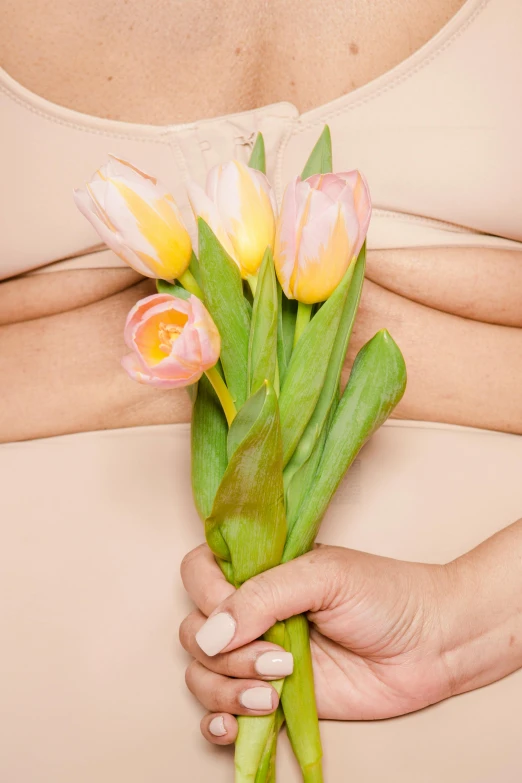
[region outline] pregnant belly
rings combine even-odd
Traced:
[[[366,283],[347,361],[347,374],[357,350],[379,329],[387,328],[404,352],[408,369],[408,389],[395,413],[396,417],[445,422],[522,433],[522,408],[518,391],[522,385],[522,266],[518,252],[468,249],[438,249],[369,252]],[[0,411],[0,443],[84,431],[186,421],[190,419],[190,404],[185,391],[162,391],[139,385],[129,380],[118,363],[126,350],[121,334],[126,314],[137,299],[154,292],[154,284],[127,269],[81,270],[43,274],[5,282],[0,287],[0,367],[2,405]]]

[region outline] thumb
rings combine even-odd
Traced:
[[[236,649],[258,638],[277,622],[308,611],[318,611],[323,608],[326,597],[332,591],[327,587],[332,581],[332,569],[326,567],[327,549],[319,548],[297,559],[273,568],[247,581],[215,609],[196,635],[196,641],[203,652],[210,656]]]

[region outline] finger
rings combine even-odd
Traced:
[[[295,560],[273,568],[249,580],[214,609],[210,617],[196,634],[196,642],[207,655],[212,656],[224,651],[228,652],[256,639],[278,621],[306,612],[323,610],[330,600],[336,580],[335,562],[328,548],[315,550]]]
[[[269,714],[277,708],[279,701],[278,694],[268,682],[261,685],[259,681],[228,678],[210,671],[197,661],[193,661],[186,670],[186,683],[191,692],[209,712],[227,713],[243,715],[258,715]]]
[[[223,601],[234,592],[235,588],[227,582],[217,563],[213,554],[205,543],[190,552],[184,558],[180,566],[182,580],[186,590],[197,607],[207,616]]]
[[[222,745],[228,745],[234,743],[238,733],[238,724],[236,718],[232,715],[225,713],[209,713],[201,720],[201,731],[204,737],[213,744]]]
[[[196,610],[185,618],[180,627],[180,642],[185,650],[208,669],[216,673],[235,678],[257,678],[267,680],[274,680],[290,675],[293,670],[293,657],[291,653],[269,642],[257,641],[229,653],[221,654],[211,657],[205,654],[196,641],[196,634],[206,621],[206,617],[200,611]]]

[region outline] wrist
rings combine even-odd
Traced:
[[[522,603],[520,599],[520,590],[522,586],[522,573],[519,564],[503,562],[498,540],[492,539],[476,549],[443,567],[443,588],[440,602],[441,656],[447,676],[448,696],[463,693],[494,682],[522,666]]]

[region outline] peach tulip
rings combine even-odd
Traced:
[[[256,274],[260,266],[267,247],[274,248],[276,202],[272,189],[265,175],[236,160],[224,164],[216,166],[209,171],[205,190],[195,183],[191,183],[188,188],[188,194],[195,216],[201,217],[206,221],[228,253],[238,266],[244,279]]]
[[[371,203],[367,184],[362,175],[357,171],[334,174],[315,175],[303,181],[298,177],[287,186],[283,198],[280,215],[277,225],[274,252],[274,262],[278,278],[287,297],[308,304],[325,301],[332,293],[343,277],[352,259],[359,254],[365,239],[371,215]]]
[[[217,363],[220,353],[220,335],[210,315],[200,300],[193,295],[187,300],[164,294],[156,294],[140,300],[128,314],[124,332],[124,339],[132,353],[122,358],[122,365],[132,379],[159,388],[174,388],[185,387],[198,381],[203,373],[211,368]]]
[[[85,188],[74,191],[75,202],[82,213],[89,221],[106,244],[131,267],[145,276],[170,280],[179,278],[187,269],[192,255],[191,240],[172,196],[155,178],[142,172],[130,164],[113,156],[109,156],[109,162],[99,169]]]

